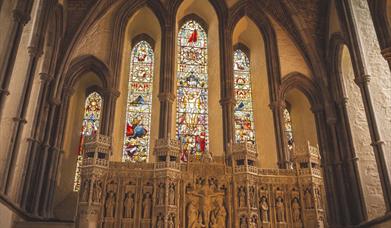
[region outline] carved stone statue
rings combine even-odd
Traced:
[[[250,188],[249,195],[250,206],[253,207],[255,207],[255,203],[254,205],[255,199],[254,188]]]
[[[276,212],[277,222],[284,222],[284,205],[283,201],[281,197],[279,197],[277,198],[276,207]]]
[[[315,197],[317,205],[318,208],[322,209],[323,207],[322,199],[321,194],[319,188],[316,188],[315,191]]]
[[[115,200],[115,196],[113,192],[109,192],[106,200],[105,209],[105,217],[109,217],[110,218],[114,217]]]
[[[305,205],[307,209],[311,209],[313,207],[312,204],[312,196],[310,190],[308,189],[305,193]]]
[[[245,198],[246,194],[244,188],[240,188],[239,191],[239,207],[245,207],[246,205]]]
[[[245,217],[241,217],[240,220],[240,228],[247,228],[247,222]]]
[[[164,204],[165,192],[165,188],[164,184],[161,184],[158,189],[158,197],[157,201],[158,205],[162,205]]]
[[[195,206],[193,201],[190,201],[190,202],[187,207],[187,215],[188,227],[190,228],[195,227],[195,226],[197,222],[198,215],[198,211]]]
[[[168,228],[174,228],[175,226],[175,222],[174,219],[175,221],[175,216],[173,215],[171,215],[168,219]]]
[[[257,228],[257,221],[256,217],[254,217],[250,219],[249,228]]]
[[[83,191],[81,199],[82,202],[88,202],[89,192],[90,188],[89,187],[89,182],[88,180],[84,181],[83,190]]]
[[[292,216],[293,222],[300,222],[300,205],[297,198],[294,198],[292,204]]]
[[[134,203],[133,194],[130,192],[128,192],[124,201],[124,217],[127,218],[133,218],[133,213]]]
[[[226,218],[227,214],[226,210],[224,206],[224,203],[222,198],[219,198],[217,201],[219,208],[217,214],[217,219],[216,223],[218,228],[222,228],[226,227]]]
[[[148,192],[146,192],[145,194],[144,192],[143,208],[143,218],[146,219],[150,219],[151,207],[151,194]]]
[[[99,203],[101,199],[102,193],[102,188],[100,183],[98,181],[95,185],[95,187],[93,191],[93,202],[97,202]]]
[[[175,205],[175,184],[172,184],[169,189],[169,204],[171,205]]]
[[[267,222],[269,222],[269,214],[268,216],[269,209],[269,205],[268,205],[266,197],[262,197],[261,199],[260,206],[259,205],[261,212],[261,218],[264,223]]]
[[[164,219],[163,215],[160,215],[157,217],[156,228],[164,228]]]

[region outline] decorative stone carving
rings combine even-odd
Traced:
[[[305,203],[306,210],[307,209],[312,209],[313,207],[312,197],[311,190],[310,188],[307,188],[304,195]]]
[[[279,196],[276,200],[276,216],[277,222],[284,222],[285,220],[285,215],[284,211],[285,209],[283,201],[284,200],[280,197]]]
[[[110,218],[114,217],[115,201],[115,196],[114,192],[110,192],[106,195],[109,195],[106,197],[105,210],[105,217],[109,217]]]
[[[172,214],[168,217],[167,226],[169,228],[175,228],[175,216],[176,215]]]
[[[131,192],[127,192],[126,195],[124,202],[124,218],[133,218],[134,202],[134,194]]]
[[[156,228],[164,228],[164,217],[161,213],[157,218],[156,223]]]
[[[249,190],[249,195],[250,207],[255,208],[256,208],[256,200],[255,193],[255,189],[254,187],[250,187]]]
[[[258,220],[255,214],[250,220],[249,224],[249,228],[257,228],[258,226]]]
[[[169,192],[169,205],[175,205],[175,194],[176,196],[175,189],[175,185],[173,182],[171,185],[170,183]]]
[[[81,200],[81,202],[87,202],[89,199],[90,183],[89,179],[88,181],[87,179],[85,182],[84,180],[83,190]]]
[[[93,202],[95,202],[99,203],[101,201],[102,193],[102,187],[100,182],[98,181],[96,181],[94,185],[95,186],[93,190]]]
[[[240,187],[238,193],[239,207],[245,207],[246,205],[246,196],[245,187]]]
[[[165,193],[165,187],[164,183],[161,183],[158,188],[158,193],[157,204],[160,205],[164,205]]]
[[[243,215],[240,219],[240,228],[248,228],[247,225],[246,217],[244,216]]]
[[[292,202],[292,218],[293,222],[296,222],[294,223],[300,222],[300,206],[298,198],[294,198]]]
[[[319,209],[323,209],[323,204],[321,192],[319,188],[317,188],[319,187],[315,188],[315,196],[316,204]]]
[[[143,198],[143,204],[142,202],[143,210],[143,218],[146,219],[150,219],[151,213],[151,194],[149,192],[145,192]]]
[[[191,201],[190,201],[187,206],[187,215],[186,215],[188,227],[195,227],[198,221],[199,213],[198,215],[198,210],[197,210],[195,202]]]
[[[262,222],[266,223],[269,222],[269,206],[267,200],[267,199],[264,195],[261,199],[259,207],[260,209],[261,218]]]

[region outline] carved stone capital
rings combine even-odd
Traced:
[[[388,48],[384,48],[382,51],[381,49],[381,53],[383,56],[387,61],[391,61],[391,47],[386,47]]]
[[[0,89],[0,95],[3,96],[3,95],[8,96],[10,94],[9,90],[5,89]]]
[[[43,52],[41,48],[34,46],[30,46],[26,49],[28,49],[28,54],[29,52],[30,57],[36,57],[40,58],[38,57],[42,56]]]
[[[51,82],[49,81],[53,80],[54,77],[52,75],[45,72],[41,72],[40,74],[39,72],[39,77],[41,81],[46,82]]]
[[[23,10],[19,9],[14,9],[13,12],[13,17],[15,21],[24,25],[28,23],[27,22],[31,19],[30,15],[24,12]]]
[[[369,75],[362,75],[359,77],[354,79],[354,82],[359,86],[369,83],[370,79],[371,76]]]
[[[26,124],[27,122],[27,120],[23,118],[15,117],[11,119],[15,122],[20,122],[22,124]]]
[[[175,99],[176,97],[175,95],[171,93],[163,92],[164,93],[159,93],[158,97],[161,102],[167,101],[172,103]]]

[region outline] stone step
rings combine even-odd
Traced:
[[[55,222],[18,222],[12,227],[15,228],[73,228],[75,227],[74,223]]]

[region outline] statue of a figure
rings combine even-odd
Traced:
[[[266,197],[262,197],[260,203],[259,207],[261,211],[261,218],[263,222],[269,222],[269,218],[268,213],[269,209],[269,205],[268,205]]]
[[[226,218],[227,214],[226,210],[224,206],[224,203],[222,198],[219,198],[217,201],[219,207],[217,215],[217,219],[216,223],[218,228],[222,228],[226,227]]]
[[[89,186],[89,182],[87,179],[84,183],[82,196],[81,198],[82,200],[80,201],[84,202],[88,202],[89,190],[90,190]]]
[[[126,197],[124,203],[124,217],[127,218],[133,218],[133,214],[134,200],[131,192],[128,192],[126,195]]]
[[[257,228],[257,221],[255,217],[251,218],[250,221],[249,228]]]
[[[158,216],[157,219],[156,228],[164,228],[164,219],[162,215]]]
[[[171,205],[175,205],[175,186],[174,184],[170,186],[169,191],[169,204]]]
[[[297,198],[294,198],[292,204],[292,210],[293,212],[292,211],[293,222],[300,222],[300,206]]]
[[[161,184],[159,187],[158,196],[158,200],[157,198],[158,204],[159,205],[163,205],[164,203],[165,193],[165,189],[164,184]]]
[[[241,217],[240,220],[240,228],[247,228],[247,224],[246,219],[245,217]]]
[[[254,200],[254,192],[252,188],[250,188],[249,195],[250,206],[252,207],[256,206],[253,204]]]
[[[322,199],[320,191],[317,187],[315,190],[315,198],[317,203],[317,207],[321,209],[323,208],[322,201]]]
[[[307,209],[311,209],[312,207],[312,198],[310,190],[307,190],[305,193],[305,205]]]
[[[169,217],[168,220],[168,228],[174,228],[175,227],[174,216],[175,215],[173,215]]]
[[[106,200],[105,209],[105,216],[110,218],[114,217],[115,198],[115,196],[113,192],[109,192]]]
[[[97,182],[95,185],[95,187],[93,191],[93,202],[100,202],[102,194],[102,188],[100,184],[100,183]]]
[[[150,218],[151,204],[151,194],[148,192],[147,191],[144,195],[143,206],[143,217],[144,219],[148,219]]]
[[[240,188],[239,193],[239,207],[245,207],[246,203],[245,202],[245,198],[246,194],[244,189],[242,188]]]
[[[284,222],[284,206],[283,201],[281,197],[279,197],[277,198],[276,207],[276,212],[277,222]]]
[[[190,201],[190,202],[187,207],[187,213],[188,227],[190,228],[195,227],[195,226],[197,222],[198,214],[198,210],[196,209],[193,201]]]

